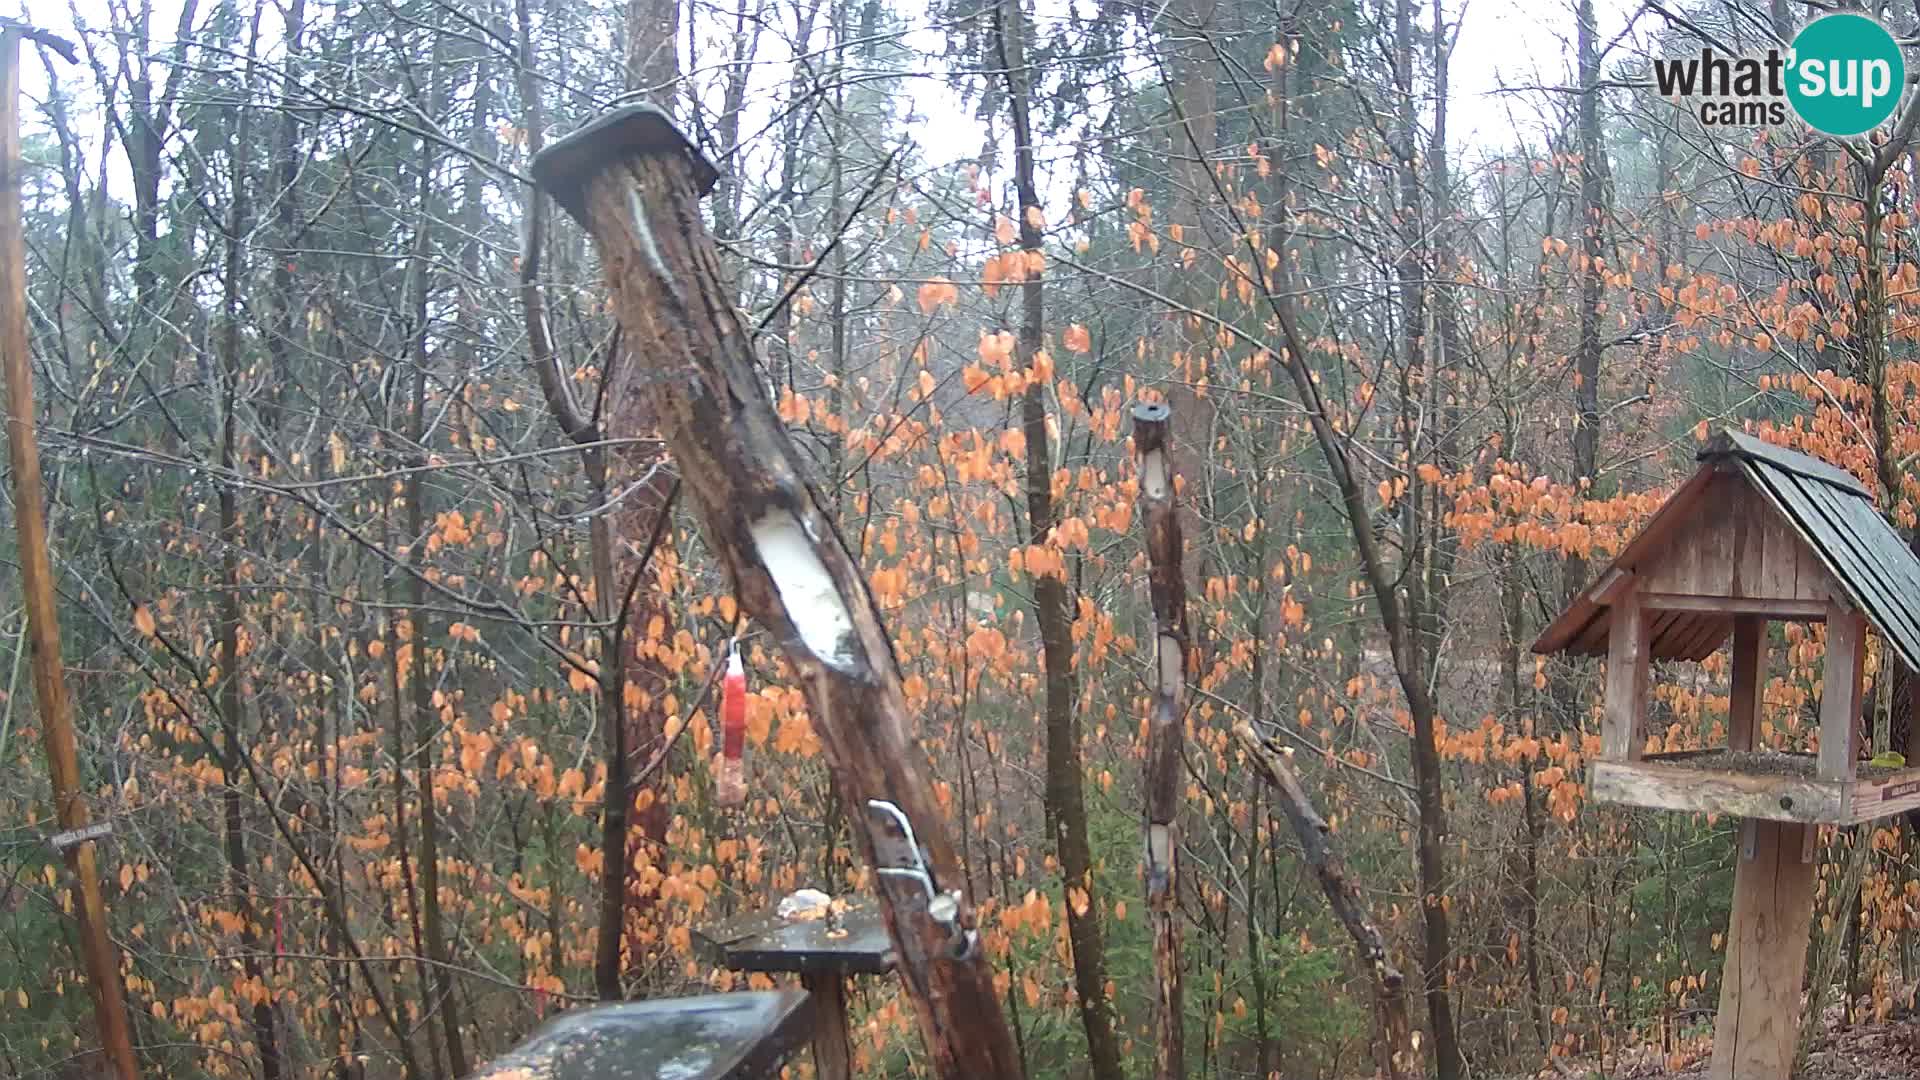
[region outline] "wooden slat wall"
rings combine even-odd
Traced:
[[[1638,568],[1642,592],[1697,596],[1825,602],[1835,585],[1816,555],[1743,476],[1721,473],[1703,496],[1701,508],[1662,547],[1664,556]]]

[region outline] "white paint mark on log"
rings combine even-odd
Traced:
[[[853,622],[834,581],[816,551],[814,539],[793,513],[773,508],[749,527],[757,555],[776,587],[788,617],[806,647],[822,662],[837,668],[847,668],[854,662],[849,644],[854,632]]]
[[[1149,451],[1141,457],[1141,477],[1142,491],[1147,497],[1155,499],[1165,498],[1167,491],[1167,465],[1164,452],[1158,449]]]
[[[638,188],[630,186],[627,190],[630,211],[634,219],[635,232],[643,252],[649,261],[649,268],[665,284],[671,286],[673,278],[662,258],[650,226],[645,208],[642,202]]]
[[[1158,637],[1159,690],[1170,695],[1177,707],[1184,684],[1182,647],[1178,639],[1171,635],[1163,634]]]

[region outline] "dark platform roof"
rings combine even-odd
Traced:
[[[1848,472],[1808,455],[1778,447],[1737,431],[1724,430],[1697,453],[1703,467],[1674,493],[1604,572],[1543,633],[1532,649],[1539,653],[1571,652],[1592,655],[1606,652],[1610,607],[1599,598],[1607,585],[1654,555],[1677,522],[1700,508],[1701,497],[1717,472],[1733,467],[1814,554],[1856,607],[1911,669],[1920,670],[1920,559],[1875,508],[1869,490]],[[1706,613],[1665,612],[1652,630],[1651,652],[1655,658],[1701,659],[1717,650],[1730,630],[1731,619]]]

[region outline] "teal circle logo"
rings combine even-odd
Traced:
[[[1851,13],[1829,15],[1811,22],[1794,37],[1786,89],[1792,107],[1809,126],[1825,134],[1844,137],[1863,135],[1888,120],[1898,106],[1906,86],[1906,63],[1892,34],[1875,19]]]

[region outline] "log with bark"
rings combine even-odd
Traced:
[[[1176,505],[1169,406],[1143,403],[1133,409],[1133,442],[1138,464],[1139,500],[1150,566],[1150,596],[1156,624],[1155,696],[1149,721],[1144,779],[1145,799],[1146,901],[1153,934],[1155,975],[1155,1078],[1169,1080],[1184,1075],[1183,993],[1181,968],[1177,862],[1179,842],[1177,826],[1189,641],[1183,562],[1183,536]]]
[[[1390,961],[1383,937],[1357,887],[1348,876],[1343,860],[1334,848],[1329,824],[1319,813],[1288,759],[1289,751],[1261,741],[1250,724],[1243,719],[1234,725],[1233,736],[1269,786],[1301,845],[1303,857],[1317,879],[1336,918],[1349,935],[1372,978],[1378,1028],[1378,1063],[1385,1077],[1419,1076],[1418,1045],[1406,1011],[1403,975]]]
[[[718,174],[658,107],[637,104],[609,114],[543,150],[531,165],[535,181],[588,230],[601,257],[617,320],[634,359],[611,389],[612,395],[653,395],[661,429],[712,548],[724,565],[745,612],[772,630],[803,688],[835,779],[854,811],[851,831],[864,858],[875,869],[874,884],[936,1073],[946,1078],[1019,1078],[1023,1070],[981,950],[942,810],[925,780],[892,646],[869,587],[771,401],[753,352],[751,327],[733,305],[698,204]]]

